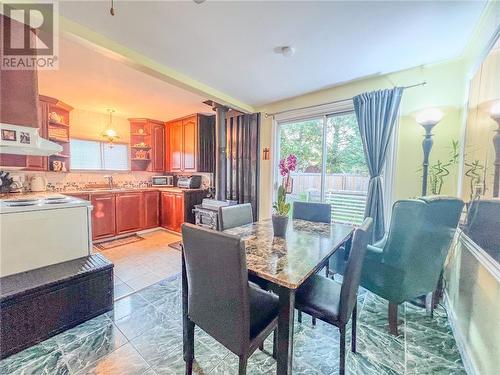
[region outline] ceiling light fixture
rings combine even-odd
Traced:
[[[112,122],[112,114],[116,111],[113,109],[106,109],[109,114],[109,122],[107,128],[102,132],[102,136],[107,139],[111,147],[113,143],[117,139],[121,138],[117,135],[117,133],[115,129],[113,129]]]
[[[193,0],[196,4],[200,4],[204,2],[206,0]]]
[[[291,46],[282,46],[274,48],[274,52],[278,54],[280,54],[286,57],[290,57],[295,54],[295,49]]]
[[[114,0],[111,0],[110,14],[113,16],[115,15],[114,6]]]

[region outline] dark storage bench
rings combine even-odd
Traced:
[[[0,278],[0,358],[4,358],[112,309],[113,305],[113,264],[100,254],[93,255],[21,273]]]

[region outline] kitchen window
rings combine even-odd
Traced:
[[[129,163],[129,152],[127,144],[110,144],[106,142],[86,140],[76,139],[70,139],[71,155],[71,166],[72,170],[96,170],[113,171],[130,170]]]

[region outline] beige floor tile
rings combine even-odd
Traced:
[[[142,289],[159,281],[179,273],[181,269],[181,259],[180,252],[169,247],[168,244],[180,240],[180,236],[165,231],[159,230],[141,235],[146,239],[134,243],[117,247],[99,252],[115,264],[114,273],[117,285],[126,284],[127,287],[136,291]]]

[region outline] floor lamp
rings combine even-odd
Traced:
[[[494,169],[493,198],[499,197],[500,179],[500,101],[491,109],[490,116],[493,120],[497,122],[498,126],[499,127],[495,130],[495,134],[493,138],[493,143],[495,152]]]
[[[425,110],[421,112],[416,116],[416,120],[425,130],[425,134],[422,143],[423,155],[424,153],[423,164],[422,197],[427,195],[428,172],[429,164],[429,157],[433,144],[432,135],[432,130],[436,124],[440,122],[444,115],[443,112],[438,109],[434,108],[430,108]]]

